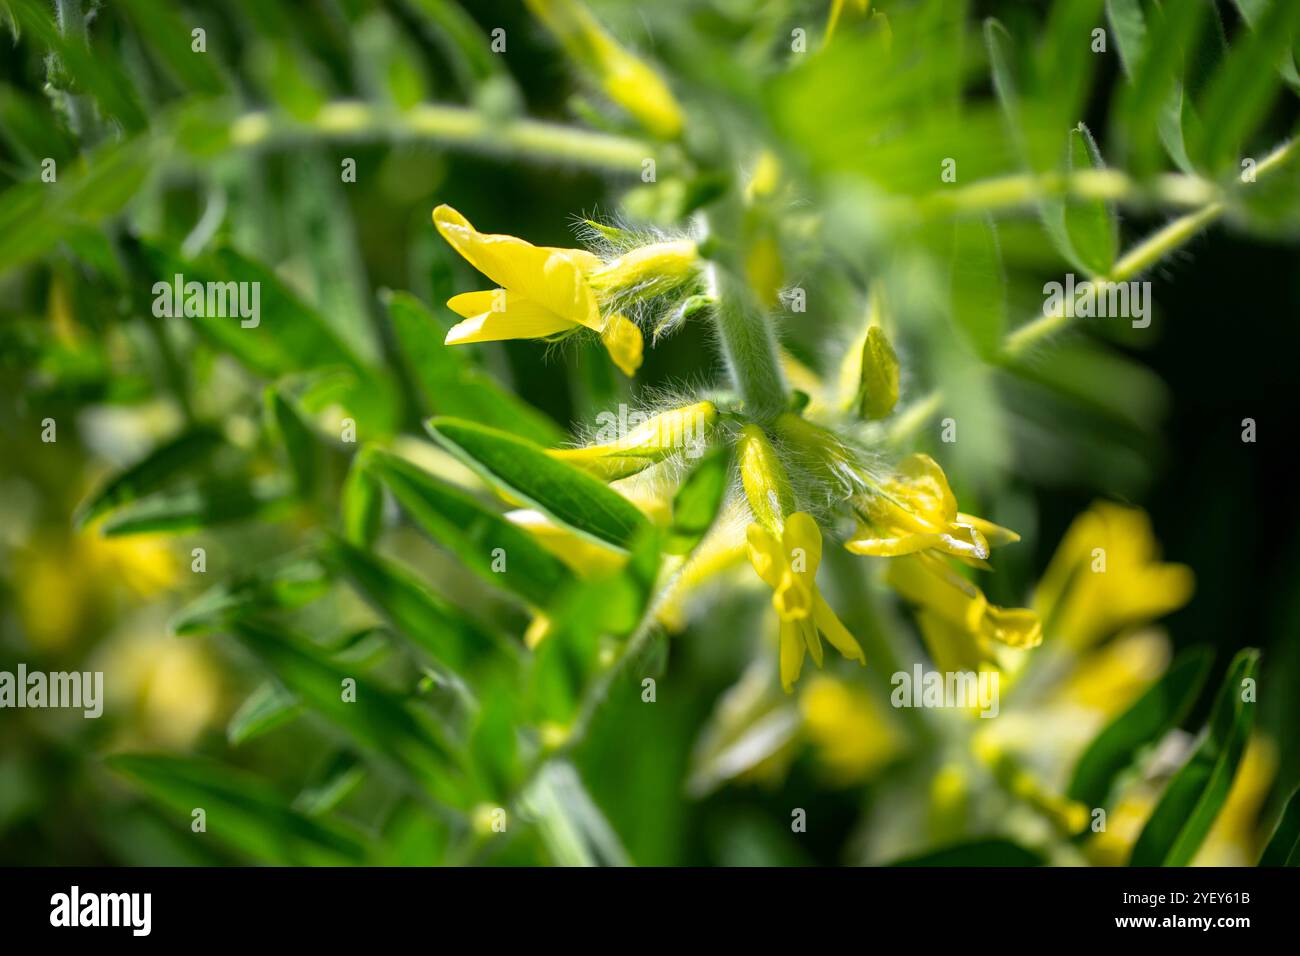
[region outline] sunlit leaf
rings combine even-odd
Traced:
[[[436,418],[427,423],[431,434],[451,452],[476,471],[490,484],[538,509],[555,520],[598,541],[628,549],[636,535],[648,527],[646,519],[634,505],[600,481],[585,472],[547,456],[541,447],[503,432],[457,419]]]

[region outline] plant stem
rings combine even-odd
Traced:
[[[745,414],[756,421],[770,421],[786,408],[786,388],[778,357],[776,341],[770,320],[759,307],[746,283],[724,267],[713,263],[709,268],[710,290],[717,303],[713,315],[723,355],[736,390],[743,402]]]
[[[914,201],[902,201],[896,213],[901,222],[917,218],[941,218],[954,215],[975,215],[1035,204],[1047,198],[1060,197],[1132,204],[1198,208],[1218,200],[1222,192],[1214,183],[1197,176],[1178,174],[1167,174],[1156,177],[1149,183],[1140,183],[1117,169],[1088,169],[1071,173],[1019,174],[980,181],[966,186],[933,193]]]
[[[1175,219],[1140,242],[1118,260],[1106,276],[1089,276],[1091,283],[1126,281],[1145,271],[1170,253],[1179,248],[1221,217],[1228,207],[1225,202],[1216,200]],[[1005,359],[1016,359],[1045,339],[1069,326],[1074,320],[1074,315],[1063,309],[1059,314],[1044,315],[1021,326],[1004,341],[1002,352]],[[1267,175],[1282,166],[1296,151],[1297,141],[1293,139],[1281,145],[1256,165],[1256,177]]]
[[[703,219],[708,235],[706,243],[711,261],[706,270],[707,291],[715,303],[713,315],[721,351],[735,389],[743,403],[745,415],[756,421],[764,422],[772,420],[787,407],[787,390],[780,363],[773,326],[744,277],[741,253],[743,234],[743,205],[739,196],[733,194],[716,202],[713,214]]]
[[[306,123],[278,122],[279,118],[263,110],[243,114],[233,122],[230,133],[234,146],[253,147],[299,140],[314,136],[338,139],[419,139],[510,156],[545,159],[617,172],[640,172],[644,161],[655,156],[653,146],[639,140],[528,119],[497,121],[469,108],[436,104],[421,104],[402,112],[354,100],[342,100],[326,104]]]

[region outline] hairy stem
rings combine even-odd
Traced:
[[[1126,281],[1140,274],[1189,241],[1222,216],[1228,207],[1224,202],[1216,200],[1175,219],[1140,242],[1119,259],[1107,275],[1088,277],[1093,283]],[[1019,358],[1034,346],[1073,323],[1075,317],[1062,309],[1060,314],[1044,315],[1023,325],[1008,336],[1003,345],[1003,356],[1008,359]],[[1256,178],[1266,175],[1283,166],[1295,153],[1298,142],[1293,139],[1280,146],[1259,162],[1256,167]]]
[[[770,320],[759,307],[746,283],[724,267],[714,264],[709,267],[709,282],[715,302],[714,321],[724,358],[735,388],[743,401],[746,414],[757,421],[769,421],[786,408],[786,388],[778,357],[776,340]]]
[[[501,122],[464,107],[424,103],[402,112],[350,99],[327,103],[309,122],[297,124],[280,123],[267,111],[253,111],[239,116],[231,126],[231,142],[238,147],[254,147],[311,138],[422,140],[528,159],[541,159],[619,172],[640,172],[644,161],[655,156],[653,147],[643,141],[533,120],[520,119]]]

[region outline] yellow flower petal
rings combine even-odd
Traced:
[[[814,619],[817,627],[831,644],[847,659],[857,661],[865,667],[865,655],[860,645],[843,624],[818,591],[814,596]]]
[[[750,524],[747,529],[748,552],[751,564],[762,581],[774,588],[781,586],[784,563],[780,545],[772,534],[758,524]]]
[[[514,236],[479,233],[457,210],[441,204],[434,210],[433,219],[439,232],[458,253],[496,284],[570,321],[597,330],[603,328],[597,303],[578,263],[569,251],[538,247]]]
[[[504,303],[505,308],[499,311],[488,310],[469,317],[449,329],[444,342],[449,345],[531,338],[543,338],[574,329],[575,325],[566,319],[532,302],[511,296],[507,293]],[[466,299],[466,296],[477,296],[483,293],[469,293],[449,301],[447,305],[460,314],[462,309],[478,303],[478,299]]]
[[[786,693],[792,693],[794,683],[798,680],[806,651],[806,644],[796,622],[782,621],[780,625],[780,645],[779,654],[781,683]]]
[[[610,316],[601,333],[601,339],[615,364],[628,376],[633,376],[641,364],[643,356],[643,338],[639,327],[621,314],[615,314]]]

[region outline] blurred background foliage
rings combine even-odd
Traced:
[[[1298,5],[1286,2],[880,2],[713,0],[589,4],[609,32],[661,72],[686,112],[683,136],[658,141],[593,83],[521,4],[504,0],[237,0],[206,2],[0,0],[0,435],[0,669],[104,670],[109,697],[103,719],[32,709],[0,712],[0,861],[26,864],[379,863],[832,864],[900,861],[1101,863],[1172,862],[1254,863],[1300,776],[1300,541],[1293,461],[1300,165],[1288,152],[1296,124]],[[789,699],[774,685],[768,600],[747,570],[723,570],[610,669],[650,599],[643,541],[624,570],[584,578],[540,549],[503,589],[473,566],[472,530],[505,509],[421,427],[430,413],[477,420],[550,445],[590,432],[601,411],[654,404],[722,378],[710,327],[692,320],[651,349],[636,380],[623,380],[599,349],[518,342],[445,350],[446,299],[477,281],[431,228],[429,210],[445,201],[484,229],[566,247],[581,216],[679,233],[718,195],[745,183],[756,196],[742,225],[751,282],[778,322],[792,385],[828,407],[877,289],[903,370],[899,411],[871,433],[883,458],[922,449],[942,462],[964,507],[1021,532],[984,584],[992,600],[1043,612],[1047,641],[1007,693],[998,720],[889,708],[889,674],[925,657],[915,620],[881,585],[878,569],[828,547],[822,587],[867,650],[870,667],[811,673]],[[1152,280],[1152,325],[1096,319],[1060,332],[1040,327],[1044,283],[1068,272]],[[190,278],[262,282],[262,325],[152,315],[153,283],[179,272]],[[1195,573],[1194,595],[1172,598],[1142,574],[1161,555]],[[1074,573],[1099,539],[1125,574],[1090,592]],[[1262,649],[1253,733],[1226,691],[1256,666],[1245,646]],[[1126,173],[1080,194],[1042,187],[1053,175],[1098,167]],[[553,586],[555,630],[534,654],[519,640]],[[1159,801],[1165,818],[1206,819],[1191,844],[1146,825]],[[1181,214],[1188,229],[1138,263],[1125,257]],[[1188,782],[1200,759],[1228,775],[1231,793]],[[1266,176],[1242,185],[1240,158],[1274,155]],[[1105,833],[1078,826],[1077,813],[1107,807]],[[337,686],[355,677],[363,705],[339,704]],[[796,286],[808,293],[805,313],[776,294]],[[191,808],[207,808],[208,832],[191,832]],[[494,807],[510,808],[507,833],[492,830]]]

